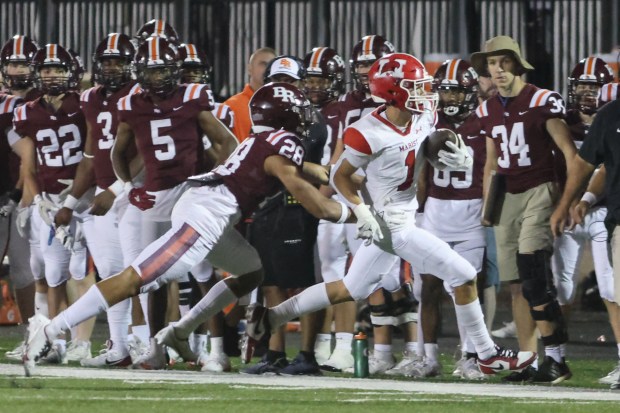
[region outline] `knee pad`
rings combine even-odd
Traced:
[[[568,332],[566,323],[559,304],[556,300],[552,300],[543,310],[538,310],[530,309],[532,316],[535,321],[546,321],[554,324],[554,330],[553,335],[541,337],[543,342],[544,346],[553,346],[566,343],[568,340]]]
[[[406,296],[394,302],[392,308],[392,313],[395,319],[396,325],[400,325],[412,322],[418,322],[418,301],[414,298],[413,291],[413,286],[409,283],[405,283],[402,287],[406,294]]]
[[[370,313],[371,311],[370,317],[372,325],[376,327],[378,326],[393,325],[395,321],[394,317],[390,313],[390,304],[386,303],[378,305],[369,305]]]
[[[531,254],[525,254],[517,253],[517,262],[519,277],[522,282],[522,287],[523,295],[531,307],[544,305],[554,300],[556,293],[553,281],[550,258],[551,258],[551,252],[542,250],[538,250]]]

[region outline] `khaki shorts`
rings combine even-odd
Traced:
[[[518,252],[529,253],[539,250],[553,251],[553,239],[550,227],[549,220],[554,208],[558,194],[556,183],[547,182],[522,193],[514,194],[506,193],[495,230],[497,253],[497,259],[501,281],[513,281],[519,279],[516,257]]]
[[[614,264],[620,262],[620,226],[616,226],[613,232],[611,243],[611,251],[613,271],[614,297],[614,302],[620,303],[620,265],[616,265]]]

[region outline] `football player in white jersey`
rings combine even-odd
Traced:
[[[377,60],[369,71],[370,87],[372,96],[385,104],[346,129],[344,133],[345,151],[332,172],[332,184],[353,210],[357,218],[358,237],[366,240],[354,258],[347,276],[342,280],[318,284],[277,306],[269,309],[257,305],[249,312],[247,334],[254,340],[260,339],[265,333],[295,317],[340,302],[365,299],[381,285],[388,290],[397,290],[400,285],[390,285],[383,275],[396,254],[409,262],[422,273],[437,274],[456,291],[454,298],[458,323],[466,330],[474,345],[481,371],[488,374],[503,370],[522,370],[537,358],[534,352],[516,352],[498,347],[489,336],[478,299],[475,280],[476,270],[463,258],[437,237],[415,226],[414,214],[416,189],[414,177],[416,166],[424,163],[422,145],[426,137],[435,129],[437,94],[427,92],[432,80],[421,63],[413,56],[402,53],[394,53]],[[448,143],[449,150],[439,151],[439,161],[451,170],[463,170],[472,166],[473,159],[460,138],[456,143]],[[362,192],[368,195],[368,205],[358,195],[358,187],[351,178],[358,168],[363,168],[367,178]]]

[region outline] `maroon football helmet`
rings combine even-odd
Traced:
[[[478,75],[472,67],[469,62],[461,59],[451,59],[445,61],[435,72],[432,88],[433,92],[448,91],[456,92],[451,94],[447,102],[439,98],[439,108],[447,117],[458,121],[462,121],[474,111],[478,104]],[[456,94],[463,94],[462,98]]]
[[[369,91],[368,84],[368,75],[359,73],[358,70],[361,65],[367,66],[372,64],[378,59],[382,57],[395,52],[394,46],[382,36],[378,35],[366,35],[354,47],[351,55],[350,66],[351,76],[357,89],[367,92]]]
[[[402,53],[393,53],[379,59],[372,65],[368,74],[370,91],[374,100],[388,105],[418,113],[435,110],[438,98],[437,94],[430,91],[433,78],[428,74],[424,66],[418,59],[411,55]]]
[[[159,97],[163,99],[176,90],[179,80],[180,75],[178,55],[177,51],[165,38],[153,36],[147,39],[138,49],[135,56],[134,61],[138,81],[145,92]]]
[[[4,86],[10,90],[23,90],[31,88],[34,82],[34,75],[30,69],[31,62],[34,55],[38,51],[38,46],[27,36],[17,34],[4,44],[0,52],[0,60],[2,77]],[[28,67],[29,74],[12,75],[8,74],[7,69],[9,63],[21,64]]]
[[[304,57],[304,65],[306,69],[306,77],[304,87],[304,91],[313,104],[321,106],[343,94],[345,91],[345,65],[343,60],[334,49],[326,47],[316,47]],[[319,85],[320,81],[315,80],[318,79],[325,79],[325,85]]]
[[[65,48],[58,44],[48,44],[37,51],[33,57],[31,63],[34,73],[36,87],[45,94],[56,96],[61,94],[75,87],[78,81],[77,76],[76,60]],[[66,74],[55,76],[49,76],[41,77],[41,70],[49,67],[58,67],[64,70]]]
[[[93,66],[93,78],[95,82],[101,85],[106,89],[112,92],[116,92],[129,83],[132,79],[132,68],[135,49],[128,35],[120,33],[110,33],[99,43],[92,58]]]
[[[313,122],[313,110],[311,104],[305,95],[297,88],[292,84],[281,82],[269,83],[260,88],[255,92],[250,101],[249,106],[253,128],[255,132],[260,132],[268,130],[276,130],[283,129],[287,131],[292,132],[305,139],[309,137],[309,129]]]
[[[162,37],[175,46],[179,43],[179,37],[176,31],[169,23],[164,20],[158,19],[152,19],[143,25],[138,31],[135,36],[139,47],[141,45],[149,38],[153,36]]]
[[[209,84],[211,79],[211,66],[205,53],[194,44],[188,43],[186,44],[181,44],[178,49],[180,63],[181,65],[181,83],[194,83]]]
[[[569,88],[568,99],[568,104],[569,108],[578,110],[589,115],[596,113],[599,108],[603,105],[599,96],[601,88],[605,84],[613,82],[614,78],[613,71],[609,65],[601,59],[596,57],[588,57],[580,61],[573,69],[568,81]]]
[[[80,87],[80,83],[82,80],[86,71],[81,57],[78,52],[71,48],[67,49],[67,50],[74,60],[74,75],[71,81],[70,88],[79,91]]]

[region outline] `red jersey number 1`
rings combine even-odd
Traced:
[[[413,182],[414,169],[415,161],[415,150],[409,151],[405,160],[405,165],[407,169],[407,173],[405,181],[400,185],[397,188],[398,191],[403,191],[408,190],[411,186]]]

